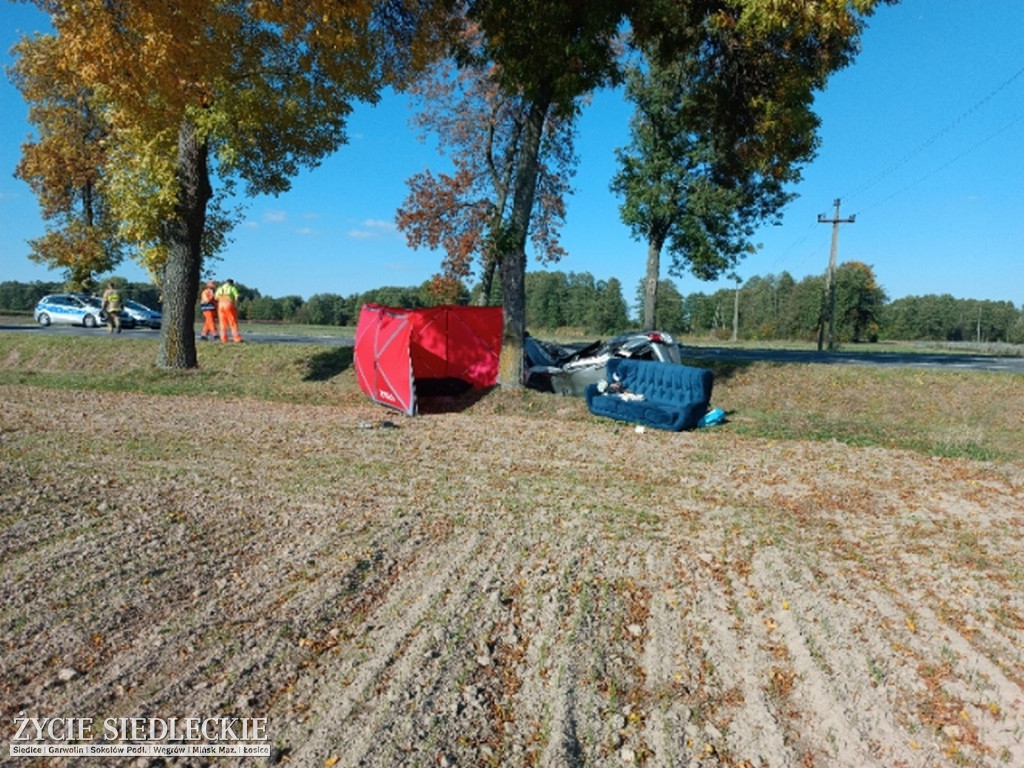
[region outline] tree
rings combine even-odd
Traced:
[[[31,284],[12,281],[0,282],[0,311],[30,312],[38,301],[45,295],[63,290],[61,285],[54,283],[37,281]]]
[[[871,267],[860,262],[845,262],[836,271],[836,292],[838,331],[839,337],[855,342],[868,341],[877,341],[881,319],[882,310],[886,300],[885,292],[878,284]]]
[[[503,387],[522,387],[525,326],[525,251],[542,163],[541,145],[549,118],[568,120],[578,111],[578,99],[609,80],[615,72],[615,39],[623,11],[618,0],[591,0],[585,3],[553,3],[548,0],[469,0],[467,16],[483,30],[484,39],[479,56],[480,61],[497,64],[496,78],[504,93],[521,94],[523,121],[520,147],[510,189],[511,203],[494,240],[500,264],[504,324],[499,379]]]
[[[507,93],[522,93],[527,105],[522,149],[513,184],[513,203],[499,238],[504,315],[503,342],[499,380],[503,386],[521,387],[523,363],[525,247],[539,171],[540,144],[547,118],[574,112],[585,93],[619,79],[618,30],[628,20],[635,45],[661,66],[700,53],[705,77],[692,92],[699,120],[693,127],[695,135],[715,138],[715,157],[732,158],[737,167],[768,172],[768,160],[777,155],[802,157],[816,121],[809,108],[814,90],[823,86],[828,74],[852,60],[862,22],[859,14],[870,13],[879,0],[828,0],[818,3],[780,3],[775,0],[739,0],[729,3],[687,1],[667,3],[632,0],[594,0],[584,3],[552,3],[547,0],[469,0],[468,15],[484,32],[483,56],[500,67],[499,82]],[[724,159],[721,168],[726,175],[739,176]]]
[[[683,300],[683,320],[685,332],[698,333],[709,331],[714,327],[715,307],[713,298],[703,293],[700,292],[686,295]]]
[[[811,110],[813,88],[823,86],[826,74],[849,60],[860,25],[839,3],[829,3],[835,16],[810,7],[770,11],[761,3],[749,2],[742,9],[722,10],[683,33],[668,30],[668,38],[681,33],[692,44],[679,54],[666,57],[662,37],[643,47],[643,59],[628,71],[626,92],[637,108],[631,121],[631,146],[616,151],[621,167],[612,182],[612,189],[623,196],[622,217],[636,238],[648,244],[643,320],[646,330],[652,327],[662,248],[667,245],[672,259],[670,272],[680,277],[688,271],[702,279],[715,279],[755,248],[750,240],[759,224],[780,217],[782,209],[794,196],[785,187],[800,180],[800,165],[814,157],[818,120]],[[782,18],[795,11],[797,16],[788,32]],[[747,94],[747,100],[737,99],[734,87]],[[828,31],[834,23],[843,33]]]
[[[689,329],[690,323],[687,314],[696,307],[691,303],[688,308],[686,301],[673,281],[668,279],[664,279],[659,282],[656,292],[656,302],[653,326],[644,330],[659,330],[674,333],[683,333]],[[646,302],[648,286],[645,278],[638,285],[636,293],[636,306],[642,311]]]
[[[552,329],[572,324],[568,311],[568,279],[564,272],[557,271],[534,271],[525,276],[526,316],[528,327]]]
[[[661,280],[657,291],[658,297],[655,318],[657,328],[673,333],[682,333],[687,329],[683,309],[683,299],[674,282],[670,280]]]
[[[825,279],[823,275],[807,276],[794,286],[790,309],[794,331],[798,338],[806,340],[817,338],[822,319],[824,315]]]
[[[96,107],[92,92],[82,81],[77,72],[62,61],[57,39],[49,34],[21,40],[13,49],[16,61],[10,72],[12,81],[30,106],[28,120],[36,129],[38,140],[23,143],[22,156],[14,175],[26,182],[37,196],[47,231],[43,237],[31,240],[29,258],[46,266],[66,268],[69,288],[88,292],[95,287],[94,275],[111,270],[123,259],[124,247],[117,235],[117,226],[106,200],[103,172],[109,131],[104,117]]]
[[[273,0],[181,0],[172,4],[127,0],[114,4],[101,0],[35,0],[53,16],[60,66],[76,72],[101,106],[109,131],[107,203],[123,223],[119,236],[138,245],[142,262],[160,278],[164,291],[164,317],[157,363],[165,368],[190,368],[196,365],[193,319],[203,259],[225,237],[231,221],[226,216],[207,234],[211,203],[242,179],[249,193],[279,193],[289,188],[289,180],[302,166],[311,166],[345,142],[345,120],[355,100],[374,101],[383,82],[394,79],[425,52],[430,35],[419,35],[420,24],[435,17],[415,15],[420,8],[399,1],[317,0],[284,5]],[[221,181],[220,191],[213,188],[214,177]],[[437,12],[425,3],[428,15]]]
[[[627,305],[622,293],[621,282],[616,278],[611,278],[606,282],[597,283],[598,297],[592,306],[592,318],[590,324],[594,331],[601,334],[613,334],[625,331],[629,325]]]
[[[796,338],[797,334],[796,330],[797,326],[793,298],[795,291],[796,281],[789,272],[783,271],[777,279],[775,293],[776,299],[774,303],[776,308],[775,312],[776,324],[771,338]]]
[[[632,144],[616,152],[621,167],[612,182],[612,189],[624,197],[620,213],[636,239],[647,241],[647,254],[643,316],[644,330],[653,330],[661,252],[667,243],[673,258],[671,273],[681,276],[687,270],[703,279],[712,279],[735,263],[749,249],[755,223],[778,212],[791,196],[783,191],[783,183],[798,178],[791,159],[757,157],[752,168],[736,162],[730,149],[716,142],[714,136],[700,134],[696,126],[709,127],[695,119],[699,103],[694,98],[704,68],[714,65],[695,53],[664,64],[656,59],[631,68],[627,80],[627,94],[637,107],[631,122]],[[763,167],[773,167],[770,174],[760,173]]]
[[[742,286],[742,298],[745,332],[745,336],[761,339],[775,339],[779,332],[781,298],[779,294],[779,282],[774,276],[763,277],[755,276],[746,281]]]
[[[490,303],[494,273],[501,257],[496,248],[501,227],[511,202],[511,187],[520,154],[527,104],[521,93],[507,93],[497,86],[496,68],[480,57],[481,36],[475,26],[467,24],[460,47],[461,68],[453,69],[451,58],[437,63],[409,88],[422,106],[414,121],[418,127],[436,134],[441,152],[450,156],[454,171],[435,175],[428,169],[407,180],[411,192],[397,214],[398,227],[405,232],[411,247],[443,248],[445,254],[441,274],[434,279],[443,296],[446,285],[460,285],[470,274],[477,260],[481,268],[480,304]],[[564,253],[558,240],[575,159],[573,155],[574,124],[572,118],[546,122],[536,202],[530,235],[535,252],[542,261],[557,261]]]

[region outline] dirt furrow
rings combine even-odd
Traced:
[[[7,738],[13,716],[267,716],[275,764],[322,766],[629,766],[702,768],[916,766],[993,768],[1024,763],[1024,468],[822,443],[771,443],[718,432],[640,434],[608,423],[571,419],[555,424],[518,415],[459,413],[398,420],[396,429],[380,429],[381,411],[225,401],[195,417],[199,400],[108,393],[85,404],[73,393],[11,387],[0,390],[0,717]],[[232,434],[238,442],[215,456],[201,447],[210,434]],[[21,768],[92,763],[71,760],[21,763]],[[120,436],[96,451],[97,431]]]

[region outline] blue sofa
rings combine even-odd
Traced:
[[[661,362],[615,358],[610,358],[606,364],[606,380],[610,386],[603,394],[596,383],[589,385],[585,393],[588,409],[596,415],[672,431],[695,428],[708,409],[713,385],[713,374],[710,370]],[[622,392],[612,392],[619,387]]]

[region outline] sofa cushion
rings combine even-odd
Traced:
[[[710,402],[714,376],[710,370],[659,362],[612,358],[606,364],[607,381],[618,383],[628,396],[623,397],[613,392],[600,393],[596,385],[590,385],[586,392],[588,408],[594,414],[662,429],[677,430],[694,428],[707,411]]]

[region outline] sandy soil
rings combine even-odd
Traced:
[[[62,392],[0,387],[0,764],[45,764],[7,755],[15,717],[266,717],[273,754],[259,763],[317,766],[960,766],[1024,766],[1024,468],[822,443],[744,440],[724,429],[678,434],[644,432],[570,412],[558,423],[492,409],[405,419],[369,405],[349,409]],[[174,765],[234,764],[172,759]]]

